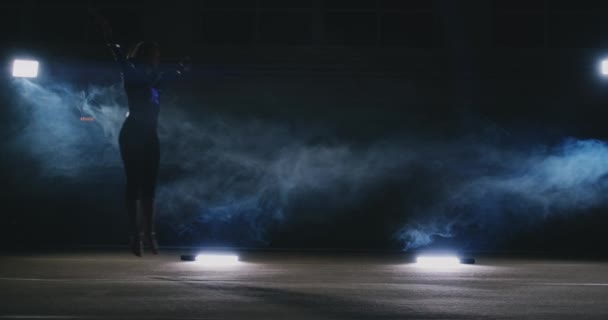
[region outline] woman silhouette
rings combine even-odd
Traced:
[[[137,43],[125,55],[120,45],[112,41],[112,34],[110,26],[105,18],[98,16],[97,18],[101,25],[105,40],[121,69],[128,103],[129,111],[120,131],[119,138],[120,151],[126,177],[126,204],[129,220],[129,227],[131,234],[131,251],[138,256],[143,256],[143,239],[147,240],[153,254],[158,254],[158,245],[156,239],[154,220],[154,198],[159,167],[160,155],[159,141],[157,131],[158,118],[160,107],[160,89],[163,83],[169,79],[179,77],[184,70],[183,64],[176,70],[162,73],[158,70],[160,55],[160,49],[157,43],[144,41]],[[137,213],[137,200],[139,200],[142,213],[142,224],[138,224]]]

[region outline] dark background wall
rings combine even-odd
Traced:
[[[192,57],[193,71],[167,95],[168,104],[182,111],[195,127],[211,126],[208,119],[226,119],[240,141],[252,129],[250,145],[261,144],[253,154],[292,143],[254,136],[261,131],[288,136],[300,146],[346,147],[357,160],[356,150],[388,142],[389,148],[361,153],[391,160],[411,150],[428,157],[450,161],[461,170],[492,167],[486,162],[467,161],[452,149],[467,150],[466,138],[492,145],[498,150],[526,150],[559,146],[568,136],[580,140],[605,138],[605,82],[597,73],[598,62],[606,53],[608,23],[604,16],[608,5],[602,1],[488,1],[302,0],[294,1],[253,0],[207,1],[172,1],[154,5],[131,1],[6,1],[0,4],[0,40],[6,67],[0,115],[4,148],[1,170],[4,187],[2,235],[6,246],[50,244],[115,244],[124,242],[125,223],[122,208],[122,173],[118,162],[105,167],[92,167],[75,175],[50,174],[42,159],[53,153],[24,152],[23,140],[15,140],[32,121],[46,121],[16,92],[21,90],[8,75],[11,58],[28,54],[41,60],[41,84],[67,84],[75,92],[120,81],[116,69],[88,10],[96,9],[111,21],[116,40],[126,46],[142,39],[159,41],[167,67],[186,55]],[[183,218],[172,211],[194,211],[181,202],[178,210],[161,205],[159,227],[165,244],[215,243],[248,246],[298,247],[402,248],[404,240],[394,236],[403,225],[433,214],[432,203],[443,203],[443,194],[456,187],[442,180],[450,174],[410,166],[398,169],[398,179],[367,180],[355,200],[340,202],[339,186],[325,190],[316,185],[313,193],[289,193],[290,200],[280,205],[287,218],[277,220],[259,213],[278,210],[257,205],[255,213],[244,212],[238,219],[205,220],[209,212]],[[602,200],[586,205],[547,210],[562,212],[529,225],[526,218],[505,218],[505,211],[491,223],[480,223],[473,233],[470,222],[446,242],[472,249],[541,250],[564,248],[600,251],[606,221]],[[56,119],[44,113],[45,120],[72,124],[70,136],[86,131],[94,137],[78,146],[90,154],[102,139],[91,133],[97,123],[79,123],[79,114],[68,113]],[[169,154],[160,176],[160,186],[171,186],[186,159],[175,165]],[[53,141],[36,130],[37,143],[53,146]],[[190,228],[185,233],[179,220],[188,222]],[[183,119],[170,125],[171,129],[184,125]],[[174,141],[167,140],[163,142],[170,151]],[[262,228],[264,236],[251,232]],[[258,120],[259,129],[249,128]],[[453,151],[433,153],[429,149]],[[338,170],[328,165],[329,173]]]

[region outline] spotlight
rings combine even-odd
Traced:
[[[443,267],[456,266],[462,264],[467,264],[471,265],[476,263],[475,258],[469,257],[460,257],[453,255],[425,255],[416,257],[416,264],[421,266],[430,267]]]
[[[600,72],[602,76],[608,76],[608,58],[605,58],[607,59],[603,59],[600,63],[600,67],[599,65]]]
[[[455,256],[417,256],[416,261],[417,265],[423,266],[434,267],[440,267],[455,266],[460,264],[460,259]]]
[[[196,255],[190,254],[181,256],[181,261],[193,261],[200,262],[207,265],[230,265],[238,263],[239,259],[237,255],[233,254],[213,253],[202,253]]]
[[[39,61],[33,60],[29,60],[15,59],[13,63],[12,73],[13,77],[28,78],[36,78],[38,74]]]

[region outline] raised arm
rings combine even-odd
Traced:
[[[126,56],[120,45],[116,43],[107,43],[108,48],[110,49],[116,62],[120,65],[122,69],[124,69],[130,66],[130,65],[127,60]]]
[[[116,43],[113,39],[113,35],[111,25],[107,19],[102,15],[94,9],[89,10],[95,21],[98,26],[103,36],[105,42],[108,47],[112,53],[114,58],[119,64],[123,69],[129,65],[124,52],[120,45]]]
[[[189,57],[184,57],[178,64],[176,68],[170,69],[164,72],[163,71],[157,80],[156,79],[155,86],[162,87],[171,82],[180,79],[184,74],[190,70],[190,61]]]

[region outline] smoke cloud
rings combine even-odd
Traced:
[[[524,225],[538,222],[550,215],[578,212],[606,204],[608,164],[608,145],[602,141],[567,139],[555,147],[537,147],[525,150],[501,149],[495,146],[477,146],[469,151],[471,155],[466,163],[452,163],[451,170],[465,170],[460,173],[456,183],[450,183],[450,191],[431,205],[425,208],[414,221],[407,224],[397,233],[397,237],[403,242],[405,250],[418,248],[430,244],[438,238],[447,238],[465,233],[473,229],[483,229],[490,234],[498,234],[505,229],[516,231],[521,229]]]
[[[320,209],[308,212],[309,218],[329,222],[339,214],[349,214],[347,209],[362,205],[368,192],[398,187],[389,207],[377,209],[400,212],[392,234],[407,250],[430,245],[438,239],[464,236],[472,230],[494,231],[514,227],[505,221],[513,218],[522,223],[537,223],[549,215],[576,212],[604,204],[608,169],[608,147],[603,141],[568,139],[557,145],[501,144],[481,131],[476,135],[463,135],[448,139],[435,139],[408,131],[367,143],[337,140],[326,128],[299,128],[275,121],[251,117],[236,117],[213,113],[201,115],[181,106],[180,100],[163,101],[159,131],[161,142],[161,170],[157,194],[159,219],[177,234],[193,241],[203,232],[208,239],[231,238],[240,243],[267,244],[270,232],[299,217],[294,216],[302,204]],[[120,84],[103,86],[91,85],[85,88],[61,84],[39,83],[17,78],[13,85],[28,113],[27,125],[14,138],[13,147],[23,151],[38,162],[44,175],[86,179],[89,173],[105,170],[122,171],[117,145],[118,135],[127,110],[125,96]],[[90,117],[95,121],[81,121],[81,117]]]
[[[117,136],[120,126],[120,120],[124,119],[125,107],[121,107],[116,99],[121,97],[121,91],[115,86],[104,88],[101,93],[100,88],[92,87],[87,90],[80,90],[66,85],[56,84],[39,84],[26,79],[15,79],[15,88],[20,94],[27,109],[28,119],[27,124],[18,137],[15,144],[27,149],[35,158],[40,160],[49,174],[62,174],[73,176],[80,174],[85,170],[96,167],[108,165],[113,166],[117,164],[114,149],[117,145]],[[98,124],[92,127],[80,119],[93,117]],[[101,136],[99,130],[103,130],[103,140]]]

